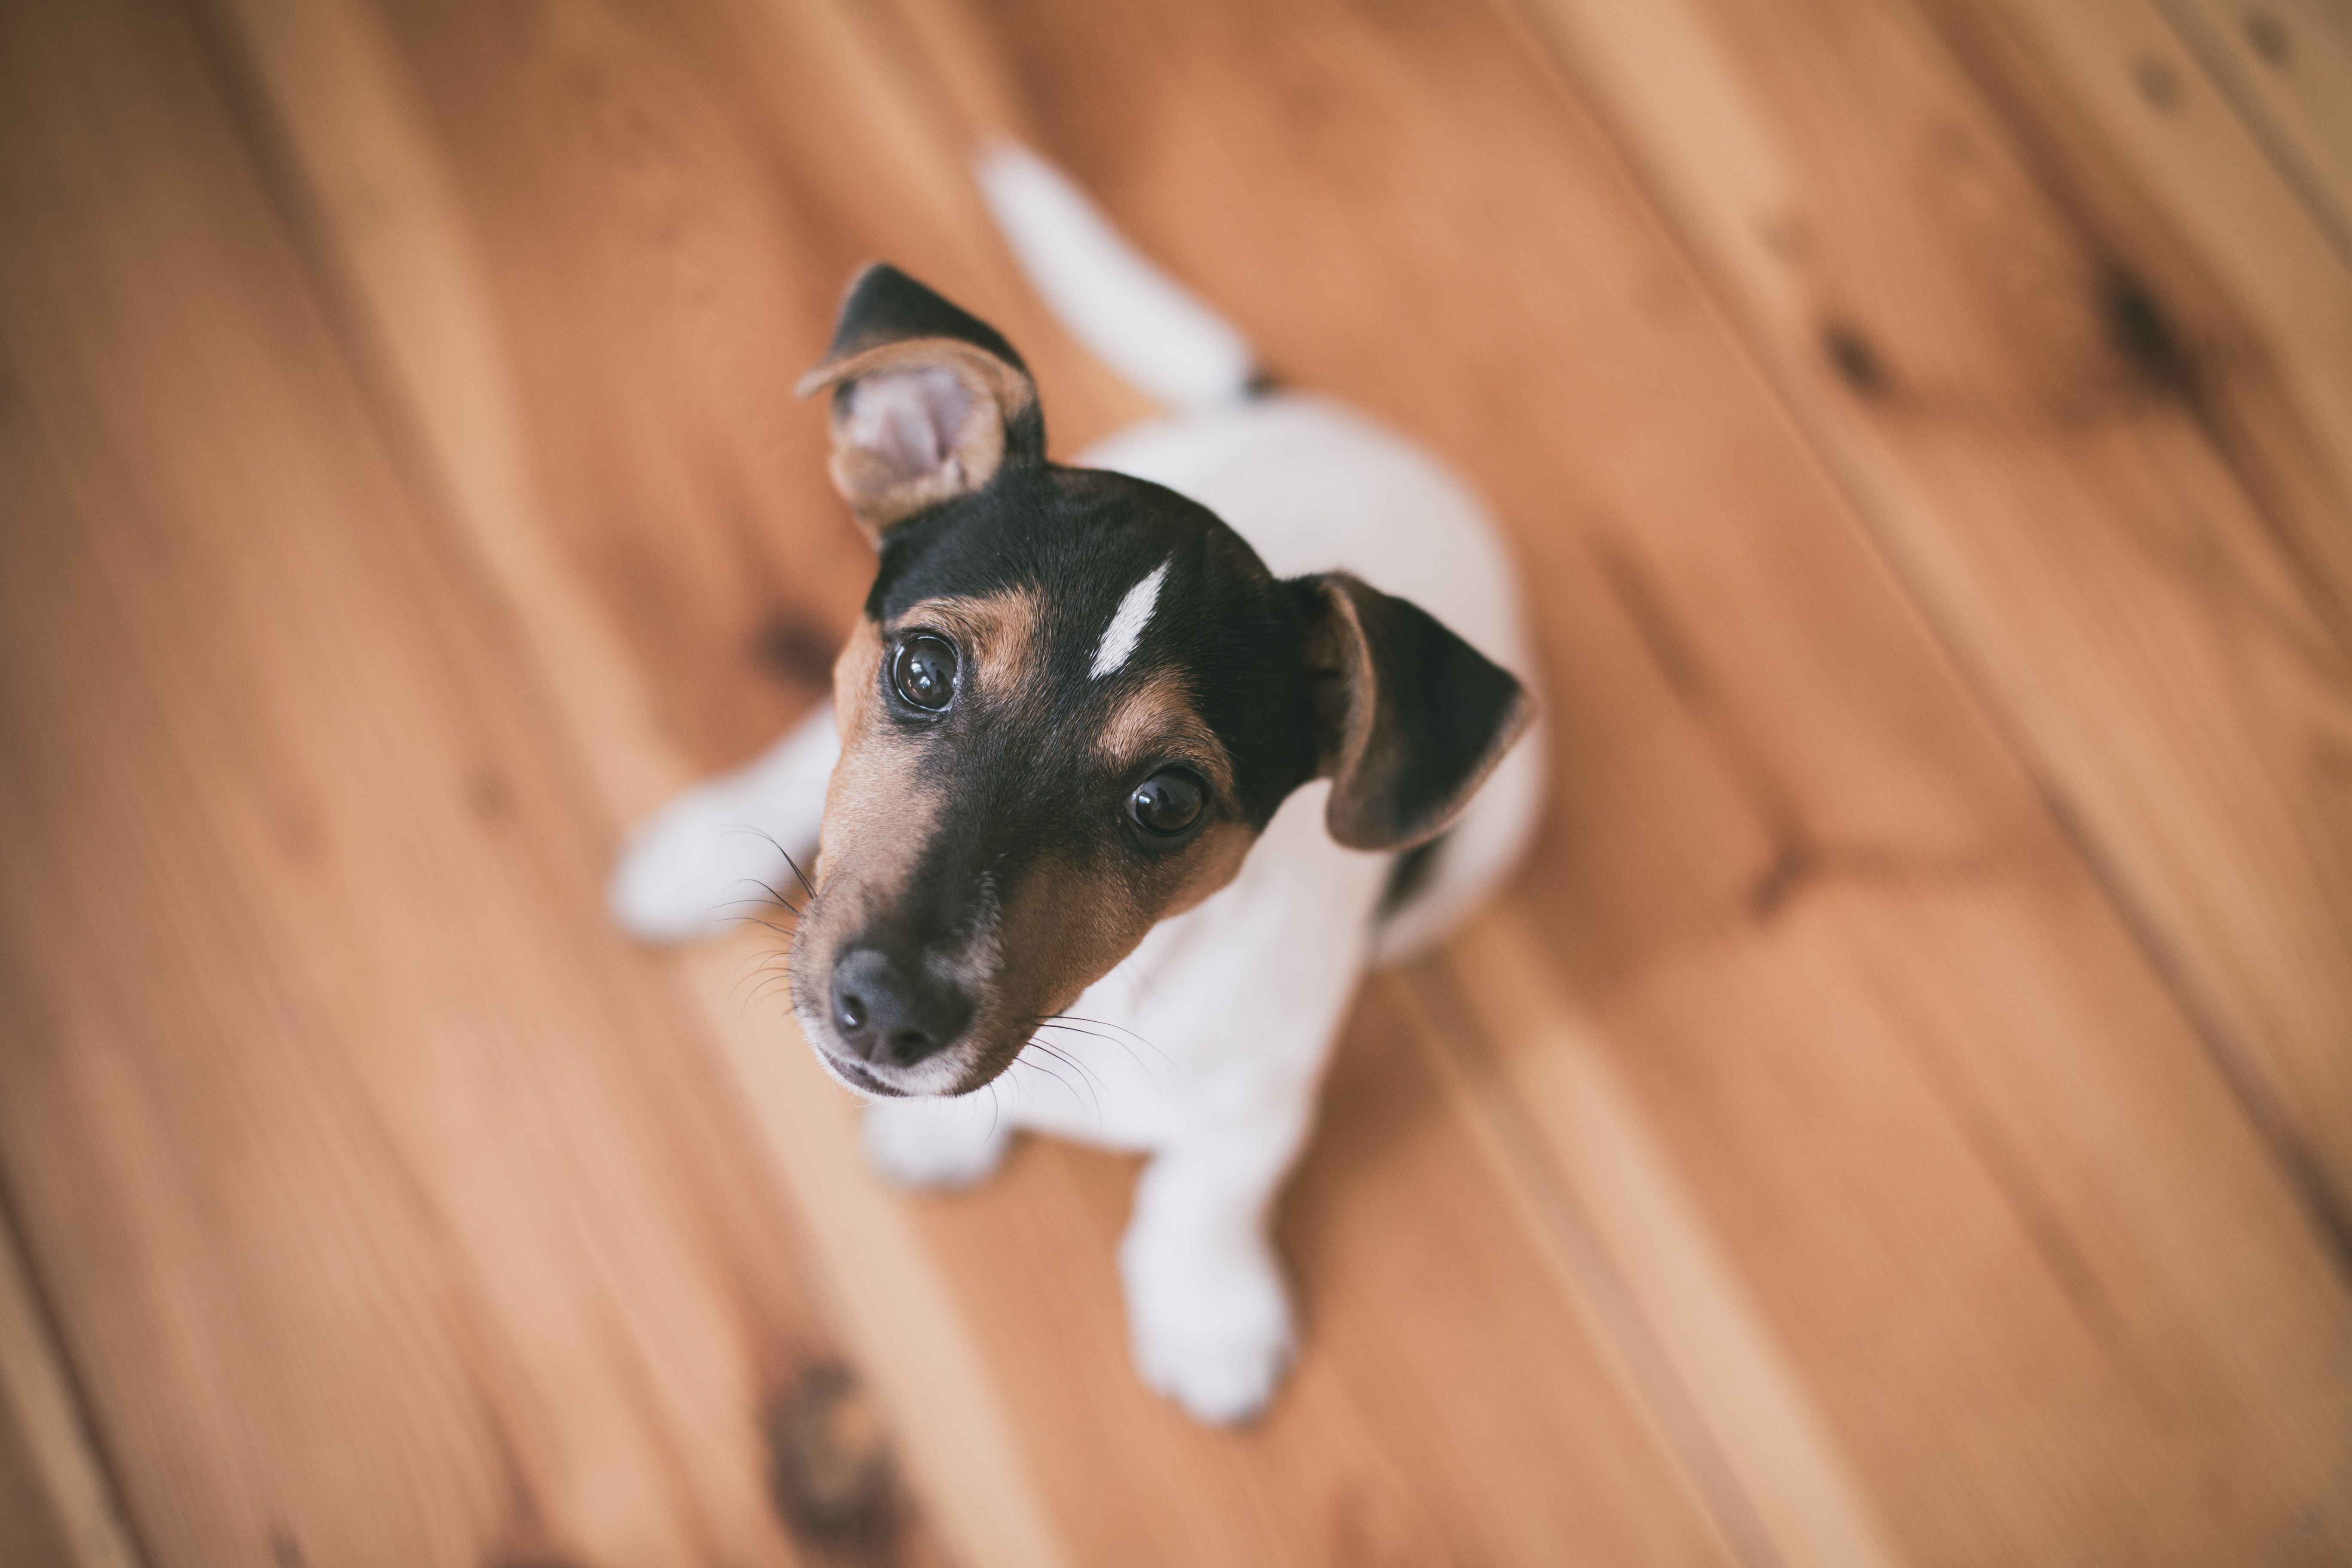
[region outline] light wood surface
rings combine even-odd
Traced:
[[[2330,1563],[2352,1561],[2352,300],[2339,233],[2344,52],[2323,6],[2273,6],[2287,60],[2232,6],[1793,0],[1192,7],[998,3],[464,5],[453,0],[92,0],[7,11],[0,65],[0,1187],[23,1267],[0,1278],[0,1499],[47,1499],[0,1547],[36,1563]],[[1348,396],[1444,452],[1494,498],[1525,559],[1553,717],[1554,815],[1526,876],[1443,952],[1367,986],[1281,1224],[1309,1348],[1271,1418],[1238,1435],[1194,1428],[1134,1381],[1112,1267],[1132,1163],[1040,1142],[973,1194],[907,1198],[862,1171],[854,1121],[759,980],[767,931],[672,957],[632,951],[604,923],[598,882],[622,826],[692,775],[746,756],[814,701],[871,567],[823,476],[821,416],[790,396],[856,264],[887,255],[1001,325],[1033,363],[1061,453],[1147,411],[1029,297],[961,172],[977,138],[1008,131],[1060,161],[1293,381]]]
[[[2352,75],[2352,14],[2325,0],[2162,0],[2162,13],[2272,159],[2278,174],[2304,200],[2338,253],[2352,257],[2352,100],[2343,89]]]
[[[1808,431],[2147,947],[2327,1229],[2352,1238],[2352,825],[2336,758],[2352,727],[2352,623],[2345,615],[2352,499],[2328,453],[2352,449],[2352,399],[2300,402],[2288,384],[2299,363],[2352,386],[2352,278],[2276,180],[2241,182],[2252,143],[2171,127],[2117,83],[2131,58],[2193,69],[2154,14],[2131,6],[1937,8],[1933,16],[1811,4],[1624,8],[1560,3],[1543,9],[1567,70],[1607,101]],[[2216,257],[2168,230],[2126,170],[2187,167],[2159,193],[2234,234],[2234,254]],[[1744,155],[1719,161],[1672,106],[1702,96]],[[2100,142],[2123,96],[2139,116]],[[2208,122],[2223,110],[2202,90],[2196,105]]]
[[[134,1568],[136,1561],[104,1463],[69,1378],[70,1373],[37,1289],[10,1237],[0,1249],[0,1563],[70,1564],[72,1568]]]

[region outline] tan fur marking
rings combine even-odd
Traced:
[[[951,634],[970,665],[975,690],[992,702],[1011,702],[1029,688],[1035,672],[1034,661],[1041,607],[1035,590],[1024,587],[985,596],[933,598],[919,602],[898,616],[887,634],[894,637],[921,626],[938,627]]]
[[[1223,821],[1212,826],[1171,862],[1167,869],[1181,874],[1173,886],[1138,886],[1122,879],[1105,879],[1079,866],[1048,861],[1034,868],[1013,905],[1004,911],[1004,951],[1029,955],[1001,976],[992,1021],[1033,1018],[1062,1011],[1130,953],[1157,922],[1194,908],[1234,879],[1257,836],[1243,824]]]
[[[1258,834],[1242,824],[1226,820],[1211,826],[1183,852],[1187,869],[1185,879],[1172,900],[1150,917],[1154,922],[1188,911],[1234,880]]]
[[[916,748],[880,714],[877,673],[884,646],[877,627],[861,621],[835,664],[835,709],[843,752],[829,783],[815,879],[822,904],[799,932],[802,943],[862,914],[863,910],[845,910],[823,897],[845,869],[865,893],[887,899],[910,875],[940,804],[915,778]]]
[[[1327,588],[1324,595],[1329,610],[1309,640],[1307,661],[1319,727],[1326,738],[1316,776],[1339,781],[1359,771],[1371,738],[1373,715],[1378,706],[1373,667],[1358,608],[1352,596],[1342,589]]]
[[[1222,744],[1194,708],[1180,677],[1162,670],[1122,700],[1095,741],[1097,757],[1112,769],[1137,766],[1160,757],[1194,766],[1203,773],[1220,798],[1230,800],[1233,782],[1231,763]]]

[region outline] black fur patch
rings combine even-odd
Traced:
[[[1329,821],[1339,841],[1361,848],[1406,847],[1443,829],[1532,713],[1521,683],[1421,608],[1341,573],[1300,581],[1301,589],[1318,596],[1344,595],[1363,637],[1358,658],[1369,668],[1349,670],[1344,700],[1372,707],[1355,720],[1370,729],[1360,755],[1338,766]]]
[[[1041,609],[1034,635],[1034,673],[1023,691],[997,701],[966,686],[942,717],[908,712],[886,691],[881,700],[908,729],[925,737],[921,774],[948,802],[950,814],[904,900],[935,941],[950,936],[985,870],[1008,901],[1024,872],[1047,854],[1130,882],[1151,876],[1153,858],[1124,815],[1127,795],[1164,758],[1108,771],[1095,746],[1120,703],[1156,678],[1173,675],[1232,761],[1234,790],[1211,808],[1259,830],[1286,796],[1313,774],[1318,756],[1305,661],[1306,627],[1299,595],[1272,576],[1242,539],[1207,510],[1160,486],[1109,473],[1041,466],[1005,471],[988,488],[889,530],[866,614],[893,634],[916,628],[908,612],[928,598],[984,596],[1028,590]],[[1105,633],[1127,592],[1164,563],[1168,567],[1151,616],[1122,667],[1098,679],[1090,670]]]

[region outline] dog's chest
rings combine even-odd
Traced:
[[[1022,1123],[1079,1141],[1131,1150],[1161,1146],[1189,1128],[1236,1122],[1262,1107],[1288,1103],[1283,1093],[1317,1074],[1363,966],[1370,919],[1386,879],[1390,857],[1345,849],[1331,841],[1322,823],[1328,784],[1318,782],[1297,791],[1277,812],[1234,882],[1196,908],[1156,926],[1134,952],[1072,1005],[1065,1025],[1040,1032],[1052,1053],[1031,1052],[1014,1076],[1015,1115]]]

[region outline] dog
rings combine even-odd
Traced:
[[[829,352],[800,389],[831,395],[832,479],[879,558],[861,620],[835,664],[832,700],[750,766],[690,791],[631,836],[611,887],[619,922],[649,941],[692,939],[730,924],[746,889],[767,887],[799,912],[789,963],[794,1014],[824,1068],[864,1100],[863,1143],[882,1173],[909,1185],[959,1186],[987,1175],[1020,1128],[1150,1154],[1118,1258],[1141,1376],[1205,1423],[1240,1423],[1264,1410],[1294,1355],[1294,1316],[1268,1229],[1274,1200],[1309,1133],[1324,1066],[1366,967],[1425,948],[1496,888],[1533,835],[1543,787],[1530,666],[1513,573],[1498,531],[1468,488],[1411,442],[1332,401],[1270,387],[1240,334],[1138,256],[1062,174],[1016,146],[998,146],[976,165],[984,196],[1035,285],[1079,339],[1171,410],[1063,466],[1049,461],[1036,389],[1020,355],[995,330],[889,266],[871,266],[849,288]]]

